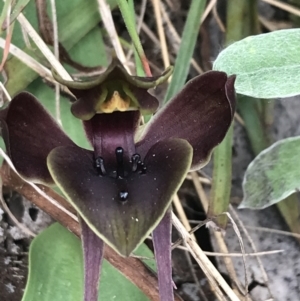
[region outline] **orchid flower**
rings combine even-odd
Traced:
[[[34,96],[26,92],[22,92],[13,98],[8,107],[2,113],[2,131],[9,155],[18,172],[25,178],[34,182],[49,185],[56,184],[77,211],[81,226],[85,268],[85,301],[96,301],[98,297],[98,288],[104,243],[110,246],[122,256],[129,256],[146,238],[152,232],[158,271],[159,288],[161,301],[173,301],[173,295],[171,261],[171,229],[170,206],[173,194],[177,192],[189,169],[199,169],[207,163],[213,148],[222,141],[232,121],[235,110],[234,76],[228,77],[224,72],[210,71],[189,81],[182,90],[166,105],[157,111],[160,102],[147,91],[161,83],[170,76],[172,69],[168,69],[160,76],[154,78],[130,76],[118,61],[114,60],[105,72],[96,78],[88,81],[74,82],[63,80],[56,75],[57,80],[68,87],[76,99],[71,105],[71,110],[74,116],[82,120],[87,138],[92,146],[92,151],[77,146],[65,133]],[[141,115],[156,113],[146,126],[140,126]]]

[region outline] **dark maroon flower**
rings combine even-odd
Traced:
[[[209,160],[212,149],[222,141],[232,121],[235,109],[234,77],[228,77],[224,72],[210,71],[189,81],[180,93],[175,96],[167,105],[157,112],[146,126],[140,127],[141,114],[155,112],[158,107],[158,100],[147,91],[167,79],[171,72],[169,68],[162,76],[155,78],[131,77],[118,62],[113,62],[106,72],[94,79],[86,82],[68,82],[57,78],[61,83],[66,85],[76,97],[76,101],[70,105],[73,115],[82,120],[88,139],[93,147],[93,151],[81,148],[73,143],[64,133],[53,119],[31,94],[24,92],[14,97],[5,113],[1,128],[8,129],[4,136],[9,154],[16,168],[22,176],[34,182],[58,185],[69,201],[76,209],[81,221],[85,261],[85,301],[97,300],[97,285],[103,250],[102,240],[124,256],[128,256],[152,231],[158,268],[161,296],[162,301],[173,300],[171,273],[171,226],[169,208],[173,194],[177,191],[189,170],[201,168]]]

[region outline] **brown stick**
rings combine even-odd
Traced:
[[[68,229],[77,236],[80,237],[80,228],[78,222],[55,206],[42,196],[35,191],[32,186],[22,180],[5,164],[4,164],[0,170],[0,175],[2,179],[2,184],[18,192],[52,217]],[[157,279],[153,273],[138,259],[130,257],[131,258],[124,258],[119,255],[106,244],[104,258],[124,275],[128,279],[132,282],[152,301],[160,301],[159,296]],[[70,211],[76,213],[70,205],[65,199],[48,187],[40,186],[42,190]],[[175,293],[175,301],[182,301],[182,299]]]

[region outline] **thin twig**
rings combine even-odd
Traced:
[[[299,9],[296,7],[289,4],[284,3],[276,0],[261,0],[263,1],[274,6],[286,11],[293,14],[297,16],[300,16],[300,9]]]
[[[256,230],[265,232],[278,234],[287,236],[291,236],[296,238],[300,238],[300,234],[290,232],[276,229],[261,227],[249,226],[245,226],[246,229],[252,230]]]
[[[7,28],[6,31],[6,41],[4,49],[2,56],[2,61],[0,66],[0,70],[1,72],[7,59],[9,53],[9,49],[13,32],[14,26],[14,24],[15,23],[11,24],[10,23],[11,4],[11,2],[8,7],[7,14],[7,24],[10,24]]]
[[[13,44],[11,44],[10,47],[10,53],[31,69],[37,73],[46,80],[54,84],[56,83],[56,82],[53,77],[51,71],[37,61],[36,60]],[[4,39],[0,37],[0,47],[3,48],[5,47],[5,41]],[[70,92],[65,86],[61,86],[62,91],[63,91],[68,94],[70,94]]]
[[[209,204],[209,201],[203,188],[198,178],[198,174],[196,172],[192,172],[191,174],[194,185],[196,189],[196,191],[201,202],[205,212],[207,212]],[[231,258],[226,258],[226,256],[223,260],[227,270],[229,274],[239,290],[244,296],[246,294],[245,293],[241,287],[237,278]],[[228,250],[225,242],[223,237],[219,232],[213,231],[213,233],[220,248],[222,252],[226,253],[227,252],[228,254]],[[246,288],[248,284],[247,276],[245,276],[245,280],[246,284]],[[246,275],[247,272],[245,268],[245,275]],[[238,234],[238,230],[237,228],[237,232]],[[242,249],[242,253],[243,251],[243,247]]]
[[[238,223],[240,228],[242,229],[252,248],[254,252],[257,252],[257,249],[251,237],[248,232],[243,223],[234,209],[232,205],[229,205],[229,208],[232,215],[234,216]],[[261,270],[263,279],[264,279],[266,285],[270,296],[272,298],[274,298],[270,289],[268,276],[265,270],[262,262],[260,258],[258,257],[256,257],[256,259]]]
[[[211,185],[211,181],[210,179],[199,176],[198,177],[198,181],[199,179],[200,183],[208,185]],[[186,177],[187,180],[192,180],[192,175],[189,173]]]
[[[210,221],[211,221],[211,219],[207,219],[203,221],[202,221],[196,224],[198,224],[198,225],[188,231],[189,233],[189,234],[193,235],[193,233],[194,233],[199,229],[205,225]],[[183,239],[181,238],[177,239],[172,245],[172,249],[177,248],[183,241]]]
[[[0,86],[5,95],[9,102],[10,100],[11,102],[11,97],[8,92],[6,88],[5,87],[2,82],[0,82]]]
[[[176,40],[171,44],[174,44],[174,42],[178,45],[180,45],[181,41],[181,38],[176,30],[169,17],[163,5],[161,5],[161,8],[162,16],[167,25],[169,30],[171,34],[173,39]],[[203,72],[202,68],[201,68],[194,58],[191,59],[191,64],[194,68],[199,74],[202,74]],[[175,49],[177,53],[178,50],[179,49]]]
[[[117,56],[121,62],[122,64],[126,66],[126,58],[123,49],[119,40],[112,16],[111,11],[109,6],[105,0],[97,0],[100,14],[102,20],[110,39]]]
[[[160,0],[152,0],[152,2],[154,9],[156,24],[162,52],[162,56],[164,64],[165,69],[166,68],[170,65],[170,61],[169,57],[168,48],[167,46],[165,34],[162,21],[161,10]]]
[[[241,116],[236,112],[235,111],[234,117],[238,122],[239,123],[244,127],[245,127],[245,123]]]
[[[261,256],[272,255],[282,253],[286,252],[284,251],[286,250],[272,250],[274,251],[269,251],[250,253],[244,253],[246,254],[238,253],[225,253],[215,252],[203,251],[205,255],[209,256],[222,257],[244,257],[242,256],[251,257]],[[176,248],[178,249],[187,250],[187,248],[183,246],[177,246]]]
[[[233,291],[211,262],[203,252],[196,242],[191,238],[191,236],[185,228],[181,223],[174,213],[172,213],[172,218],[173,224],[182,236],[187,246],[189,251],[195,259],[202,269],[212,284],[215,290],[215,293],[222,298],[224,296],[218,285],[222,288],[227,295],[231,301],[240,301],[240,300]]]
[[[45,58],[49,61],[50,64],[63,79],[68,80],[72,80],[71,76],[68,73],[50,50],[48,47],[29,22],[22,13],[20,13],[17,19],[21,25],[25,30],[43,54]]]
[[[173,203],[176,209],[177,213],[186,229],[191,233],[192,230],[186,215],[182,206],[182,204],[179,198],[177,192],[173,197]],[[194,280],[197,285],[199,292],[202,296],[203,297],[204,295],[201,286],[199,282],[192,264],[191,263],[191,258],[189,252],[186,251],[185,254],[186,257],[191,270],[192,274]],[[172,249],[174,249],[175,246],[176,248],[176,244],[180,244],[182,241],[182,239],[180,239],[172,245]],[[191,235],[195,241],[196,239],[193,233]]]
[[[191,172],[192,180],[199,198],[203,207],[205,213],[209,212],[208,211],[209,202],[205,192],[202,186],[202,185],[198,179],[198,174],[195,172]]]
[[[246,292],[243,291],[239,285],[239,283],[236,276],[236,283],[238,286],[238,287],[243,293],[245,296],[248,292],[248,288],[249,284],[247,272],[248,269],[246,268],[248,267],[245,255],[245,249],[242,237],[241,238],[241,234],[236,224],[231,215],[227,212],[226,212],[222,214],[226,214],[228,218],[231,222],[233,227],[233,229],[238,239],[240,245],[241,251],[244,256],[242,256],[244,268],[245,280],[245,286]],[[230,264],[233,268],[233,265],[232,260]],[[228,250],[226,246],[227,251],[228,253]],[[225,245],[225,242],[224,243]],[[234,273],[235,275],[235,272]]]
[[[54,50],[54,54],[57,60],[59,61],[59,48],[58,29],[56,7],[55,0],[51,0],[51,10],[52,14],[53,34],[53,40]],[[62,125],[61,115],[60,108],[60,87],[59,83],[55,83],[55,105],[56,119],[59,124]]]
[[[226,31],[225,27],[217,11],[217,4],[214,5],[216,6],[214,6],[212,11],[214,19],[216,20],[216,22],[218,25],[221,31],[221,32],[225,33]]]
[[[217,2],[217,0],[211,0],[207,6],[202,16],[201,20],[201,24],[203,23],[211,11],[212,11],[215,6]]]

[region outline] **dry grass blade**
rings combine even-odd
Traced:
[[[260,252],[252,253],[248,253],[244,254],[240,253],[225,253],[215,252],[203,251],[205,255],[209,256],[220,257],[242,257],[244,256],[249,257],[264,256],[273,255],[285,252],[284,250],[273,250],[271,251]],[[186,247],[182,246],[176,246],[176,248],[184,250],[188,250]]]
[[[0,66],[0,70],[1,72],[7,59],[9,53],[9,49],[11,41],[13,31],[14,27],[14,23],[13,22],[6,30],[6,41],[3,53],[2,61]],[[11,2],[8,7],[7,14],[7,20],[8,24],[10,24],[10,20],[11,6]]]
[[[190,225],[179,198],[177,193],[175,194],[173,198],[173,205],[175,206],[177,213],[186,229],[189,230],[190,234],[192,230]],[[190,254],[185,249],[185,255],[189,265],[192,275],[194,280],[197,285],[199,293],[200,293],[203,300],[206,301],[206,298],[203,292],[199,281],[192,263]],[[172,246],[172,250],[173,249],[182,242],[182,239],[178,239]],[[196,240],[195,235],[191,234],[194,240]]]
[[[170,61],[168,51],[165,34],[162,21],[161,10],[161,5],[160,0],[152,0],[152,2],[154,9],[155,17],[160,44],[162,52],[162,56],[164,64],[165,69],[166,68],[170,65]],[[170,82],[170,77],[169,80]]]
[[[53,30],[54,54],[56,59],[59,61],[59,48],[58,29],[57,20],[56,7],[55,0],[50,0],[51,6],[52,18]],[[62,125],[61,115],[60,110],[60,87],[59,83],[55,83],[55,107],[56,119],[59,124]]]
[[[296,238],[300,238],[300,234],[290,232],[281,230],[268,228],[260,227],[249,226],[245,226],[246,229],[252,230],[256,230],[265,232],[278,234],[287,236],[291,236]]]
[[[217,11],[217,6],[216,4],[213,8],[212,13],[213,13],[213,17],[214,17],[218,25],[218,26],[223,33],[227,32],[226,31],[225,27]]]
[[[235,233],[238,238],[238,239],[243,256],[242,255],[244,268],[245,278],[245,284],[246,292],[243,291],[239,285],[239,283],[237,279],[232,261],[230,261],[231,273],[234,277],[235,278],[235,282],[240,290],[245,296],[248,292],[248,288],[249,284],[247,273],[247,266],[245,252],[246,254],[244,244],[242,239],[241,234],[235,222],[231,216],[228,212],[226,212],[222,214],[226,214],[228,218],[229,218],[231,222]],[[228,252],[227,246],[226,249],[227,254]],[[224,240],[223,242],[225,246],[226,246],[225,244]]]
[[[98,5],[101,18],[108,34],[112,44],[117,56],[121,62],[121,63],[126,65],[126,58],[123,50],[118,37],[114,23],[109,5],[107,4],[105,0],[98,0]]]
[[[22,27],[27,33],[40,50],[51,65],[62,78],[66,80],[72,80],[71,76],[68,73],[50,50],[45,43],[32,26],[22,13],[17,18]]]
[[[196,172],[192,172],[191,174],[193,182],[199,198],[205,211],[206,212],[207,212],[209,204],[209,202],[205,192],[200,181],[199,182],[199,177],[197,173]],[[236,285],[240,293],[241,291],[242,295],[246,294],[244,290],[241,286],[238,280],[234,267],[232,260],[230,257],[224,257],[224,263],[228,272],[232,280]],[[213,229],[213,234],[220,249],[222,253],[228,253],[228,250],[225,242],[223,237],[221,233],[214,230]],[[247,276],[245,276],[246,288],[248,284]],[[240,238],[238,229],[236,230],[237,234],[239,238]],[[247,272],[245,267],[245,275],[247,275]],[[243,252],[243,247],[242,250]]]
[[[211,0],[207,6],[202,16],[201,20],[201,24],[203,23],[209,14],[213,9],[216,6],[217,0]]]
[[[17,58],[26,65],[41,76],[41,77],[50,82],[54,84],[57,82],[54,79],[50,70],[41,64],[32,57],[19,48],[13,44],[10,44],[10,46],[9,50],[11,54]],[[3,48],[5,47],[5,41],[4,39],[0,37],[0,47]],[[68,94],[70,94],[70,92],[66,87],[62,86],[60,86],[63,91]],[[10,98],[9,96],[8,99]]]
[[[181,42],[181,38],[173,25],[164,7],[161,2],[161,10],[164,21],[165,21],[172,36],[173,41],[170,42],[170,43],[175,49],[176,53],[178,50],[179,46]],[[191,63],[195,70],[200,74],[204,73],[202,69],[193,57],[191,60]],[[175,48],[174,45],[172,44],[176,44]]]
[[[173,224],[182,236],[183,239],[189,251],[195,259],[202,269],[208,278],[210,282],[213,286],[215,290],[216,295],[226,301],[226,299],[220,288],[221,287],[224,291],[231,301],[240,301],[240,300],[233,291],[211,262],[204,253],[198,245],[191,237],[191,236],[173,212],[172,216]]]
[[[284,3],[276,0],[261,0],[263,1],[274,6],[286,11],[293,14],[297,16],[300,16],[300,9],[297,8],[289,4]]]
[[[2,82],[0,82],[0,87],[4,93],[6,97],[8,100],[9,101],[11,101],[11,98],[8,92]],[[0,105],[2,106],[3,104],[2,102]]]
[[[196,223],[199,224],[190,230],[188,232],[192,235],[199,229],[205,225],[210,221],[212,220],[210,219],[206,219],[206,220],[199,222]],[[184,241],[182,240],[184,239],[180,238],[172,244],[172,249],[176,248]]]
[[[250,243],[251,246],[254,252],[257,252],[257,249],[253,241],[243,223],[234,209],[233,206],[230,205],[229,207],[230,211],[237,221],[239,225],[239,226],[243,231],[246,236],[246,237]],[[261,270],[262,274],[262,276],[264,280],[270,296],[271,296],[272,299],[273,297],[269,284],[268,276],[265,270],[262,262],[260,258],[257,255],[256,259]]]

